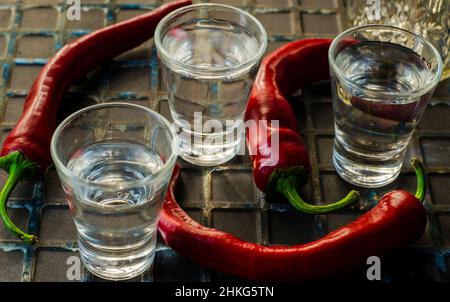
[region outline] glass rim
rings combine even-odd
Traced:
[[[353,89],[361,91],[368,95],[384,96],[390,98],[409,98],[420,97],[427,93],[435,88],[439,81],[443,70],[443,61],[437,49],[428,41],[420,35],[405,29],[390,25],[374,24],[365,25],[352,27],[342,32],[333,39],[328,52],[328,59],[330,67],[335,73],[339,80],[345,83],[345,84]],[[405,34],[410,35],[418,39],[420,43],[431,50],[431,51],[437,59],[437,67],[432,81],[430,81],[422,87],[408,92],[400,92],[376,91],[366,88],[362,88],[349,80],[342,76],[341,68],[336,65],[333,54],[339,43],[341,41],[352,32],[356,32],[365,29],[384,29],[398,32],[402,32]],[[389,101],[385,102],[389,104]]]
[[[160,58],[172,64],[193,74],[198,75],[216,77],[224,77],[231,73],[239,73],[244,70],[250,68],[261,60],[267,48],[268,42],[267,32],[262,24],[256,17],[244,10],[229,5],[213,3],[201,3],[197,4],[194,4],[182,7],[166,15],[157,25],[154,36],[155,45]],[[162,33],[163,29],[174,17],[190,11],[199,9],[202,8],[221,8],[235,13],[239,15],[242,15],[251,20],[256,26],[262,37],[258,42],[261,42],[258,51],[250,58],[244,62],[230,67],[223,67],[212,70],[210,69],[193,66],[173,59],[162,45]]]
[[[50,147],[51,155],[56,169],[63,172],[72,181],[85,186],[91,186],[111,190],[124,190],[157,182],[162,178],[164,173],[174,164],[177,158],[178,138],[175,130],[167,119],[157,112],[145,107],[135,104],[119,102],[112,102],[108,103],[102,103],[89,106],[75,112],[64,119],[59,125],[52,136]],[[119,186],[118,188],[117,183],[98,183],[94,181],[90,181],[76,175],[64,165],[56,149],[56,145],[62,131],[68,124],[76,119],[83,114],[92,111],[110,107],[122,107],[140,110],[154,117],[163,124],[172,135],[171,150],[170,155],[160,169],[155,174],[149,175],[143,178],[131,181],[123,182],[124,185]]]

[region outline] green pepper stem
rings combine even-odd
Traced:
[[[277,185],[277,191],[283,194],[296,209],[304,213],[309,214],[326,214],[331,213],[349,205],[357,201],[359,197],[359,192],[354,190],[350,191],[344,198],[337,202],[331,204],[321,205],[314,205],[306,203],[300,196],[297,191],[296,186],[297,181],[295,176],[287,176],[278,180]]]
[[[422,163],[419,159],[415,158],[411,159],[411,164],[414,168],[416,174],[417,182],[417,187],[415,195],[416,198],[422,202],[424,200],[426,191],[426,175],[425,170]]]
[[[16,226],[9,217],[7,211],[7,202],[11,192],[19,181],[26,178],[33,178],[37,171],[37,165],[33,162],[27,159],[19,152],[14,152],[0,158],[0,167],[6,170],[9,170],[9,174],[5,184],[0,193],[0,215],[4,225],[8,230],[26,243],[32,244],[38,241],[38,238],[34,235],[27,234]]]

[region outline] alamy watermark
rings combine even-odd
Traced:
[[[381,261],[379,257],[375,256],[371,256],[367,258],[366,264],[369,265],[369,266],[366,273],[366,276],[369,281],[380,281],[381,279]]]
[[[70,21],[80,21],[81,19],[81,0],[66,0],[67,7],[66,14],[66,18]]]
[[[66,264],[68,267],[66,273],[66,277],[68,281],[80,281],[81,279],[82,270],[82,266],[80,258],[77,256],[71,256],[66,259]]]
[[[367,19],[370,21],[380,21],[381,19],[381,0],[367,0],[367,5],[366,9]]]

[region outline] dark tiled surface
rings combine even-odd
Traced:
[[[312,112],[313,124],[316,129],[325,130],[329,130],[334,128],[334,125],[333,110],[331,102],[330,103],[326,102],[327,103],[317,103],[313,104],[312,108]]]
[[[420,140],[422,150],[424,154],[425,163],[431,167],[448,166],[450,165],[450,139],[443,137],[437,137],[435,138],[424,138]]]
[[[45,182],[44,191],[44,200],[48,203],[54,202],[57,203],[63,201],[64,201],[64,192],[62,188],[57,174],[56,169],[52,168],[47,171]]]
[[[75,271],[77,268],[79,257],[78,253],[70,251],[57,249],[38,249],[37,253],[35,273],[34,280],[38,282],[57,282],[78,281],[73,279],[77,278],[76,272],[71,270],[72,267]],[[78,259],[74,259],[69,257],[77,257]],[[53,265],[49,265],[50,262]],[[69,278],[67,277],[69,272]],[[70,273],[75,272],[72,274]]]
[[[0,249],[0,268],[1,266],[0,282],[4,282],[6,281],[10,282],[15,281],[19,281],[22,279],[23,257],[23,253],[19,251],[9,251],[5,252]]]
[[[120,55],[115,59],[119,61],[136,60],[146,60],[150,59],[151,55],[151,51],[153,46],[153,40],[150,40],[132,50]]]
[[[16,57],[25,58],[48,58],[55,52],[55,48],[54,36],[27,35],[21,37],[17,40],[16,53]]]
[[[353,212],[342,211],[341,213],[337,213],[333,215],[328,215],[327,218],[328,227],[328,231],[331,232],[345,225],[358,218],[361,214],[361,213],[355,211]]]
[[[0,28],[4,29],[10,27],[11,19],[12,12],[11,9],[5,8],[7,9],[0,9]]]
[[[20,183],[15,187],[10,196],[10,200],[28,200],[33,198],[34,197],[35,189],[35,183],[31,181],[25,181]],[[0,173],[0,183],[2,187],[6,181],[7,173],[2,170]]]
[[[147,93],[150,89],[150,69],[147,67],[133,67],[125,68],[119,67],[117,68],[113,68],[111,72],[110,84],[110,88],[109,90],[113,93],[117,93],[127,91],[131,91],[139,93]]]
[[[53,7],[42,7],[38,8],[31,8],[23,10],[22,17],[20,24],[21,29],[27,30],[30,29],[52,29],[56,28],[57,22],[58,14],[57,10]]]
[[[332,136],[319,136],[317,137],[316,138],[316,147],[318,151],[318,160],[319,164],[326,165],[331,165],[332,163],[332,153],[334,141],[334,137]]]
[[[293,13],[287,12],[289,13],[273,13],[257,14],[256,16],[261,22],[266,29],[269,34],[285,34],[289,35],[294,34],[295,30],[295,26],[293,22],[295,19]]]
[[[244,282],[247,280],[238,277],[236,276],[230,275],[217,271],[212,271],[211,274],[210,280],[213,282]]]
[[[255,242],[259,242],[258,238],[258,234],[256,232],[260,223],[259,213],[257,211],[249,210],[239,210],[229,211],[225,209],[219,209],[213,211],[212,215],[213,227],[230,233],[241,239],[248,241]]]
[[[432,197],[433,202],[436,204],[450,205],[450,199],[448,195],[448,187],[450,183],[450,174],[437,174],[435,175],[430,175],[429,178],[430,189]]]
[[[305,34],[321,34],[328,35],[326,34],[335,35],[338,33],[338,30],[334,24],[339,20],[336,14],[325,15],[321,14],[316,14],[302,13],[301,17],[303,21],[302,23],[302,27]]]
[[[9,88],[13,90],[27,90],[31,87],[32,83],[41,70],[41,66],[16,65],[12,67],[9,85]]]
[[[68,21],[66,25],[68,29],[78,29],[93,30],[101,28],[105,26],[106,25],[105,18],[105,14],[103,10],[96,9],[92,9],[90,10],[81,12],[81,19],[79,22],[78,20]]]
[[[444,104],[436,104],[438,105],[428,107],[424,114],[421,122],[418,128],[422,131],[445,132],[448,132],[450,128],[450,120],[448,116],[449,111],[448,110],[448,105]]]
[[[0,58],[3,58],[5,54],[6,50],[6,37],[2,35],[0,35]]]
[[[292,209],[283,210],[277,210],[269,211],[268,215],[269,237],[270,243],[275,244],[289,245],[301,243],[306,243],[314,240],[320,237],[318,233],[315,217],[311,215],[300,214]]]
[[[447,267],[450,267],[450,256],[449,256],[447,257],[446,258],[446,262],[445,262]],[[450,282],[450,271],[447,271],[446,277],[446,281]]]
[[[305,7],[322,8],[326,7],[327,8],[336,8],[338,5],[338,0],[297,0],[301,5]]]
[[[441,243],[446,247],[450,247],[450,236],[446,236],[450,231],[450,214],[446,213],[440,213],[437,215],[437,219],[441,236]]]
[[[268,200],[254,188],[249,159],[241,156],[222,166],[213,168],[197,168],[184,164],[176,195],[179,201],[193,219],[208,226],[216,227],[248,240],[269,244],[289,245],[309,242],[351,221],[373,206],[381,195],[391,189],[401,187],[413,191],[415,187],[414,177],[407,167],[399,180],[391,186],[377,190],[362,190],[362,200],[356,205],[332,215],[312,216],[299,214],[278,195]],[[160,0],[128,0],[82,1],[84,8],[81,22],[65,20],[66,7],[63,0],[41,0],[38,7],[36,0],[23,0],[16,3],[8,1],[0,7],[0,76],[1,143],[19,117],[24,99],[32,82],[48,58],[65,43],[70,42],[94,29],[129,18],[164,2]],[[0,281],[67,281],[68,257],[78,255],[75,230],[55,170],[50,169],[43,180],[18,184],[12,194],[8,209],[14,221],[22,228],[41,235],[41,242],[33,249],[24,246],[0,226]],[[424,157],[429,173],[429,193],[425,202],[429,215],[427,229],[423,237],[412,247],[383,259],[383,276],[385,280],[399,281],[412,280],[450,280],[450,213],[448,191],[450,176],[450,107],[438,101],[427,110],[411,145],[409,154]],[[170,120],[167,101],[160,84],[158,63],[150,41],[118,57],[112,62],[99,68],[71,89],[62,102],[66,104],[60,112],[59,120],[80,108],[99,102],[122,101],[140,104],[159,111]],[[310,152],[313,165],[312,186],[306,186],[301,194],[313,203],[324,203],[340,199],[352,188],[337,176],[330,162],[333,142],[333,119],[329,83],[321,83],[305,89],[300,97],[294,96],[291,101],[300,121],[300,129]],[[343,28],[339,18],[339,0],[215,0],[222,3],[239,6],[255,14],[265,25],[269,34],[269,52],[293,40],[304,37],[317,36],[332,37]],[[236,277],[209,270],[191,262],[167,247],[159,240],[154,268],[134,280],[179,281],[236,280]],[[100,280],[83,270],[82,281],[96,281]],[[6,174],[1,173],[0,184],[4,182]]]
[[[263,6],[268,5],[275,7],[288,7],[292,6],[295,0],[256,0],[254,4]]]
[[[203,199],[203,182],[202,175],[199,171],[187,170],[183,170],[181,173],[178,188],[177,186],[176,195],[178,197],[183,197],[181,199],[184,203],[195,204],[199,205]]]
[[[186,259],[170,249],[165,251],[157,252],[155,257],[154,278],[155,281],[177,281],[181,280],[186,281],[203,281],[203,272],[202,268]]]
[[[27,210],[22,208],[8,208],[8,213],[12,221],[20,228],[24,230],[28,230],[28,223],[29,215]],[[1,224],[0,227],[0,237],[1,239],[12,240],[16,240],[16,237],[12,234],[5,228],[3,224]]]
[[[436,267],[435,259],[432,255],[423,253],[403,251],[404,252],[393,255],[382,260],[384,262],[385,272],[389,277],[389,281],[432,281],[439,278],[439,272]],[[411,265],[413,263],[416,265]]]
[[[234,203],[255,203],[255,192],[252,175],[248,172],[232,171],[226,172],[217,172],[212,174],[212,199],[216,201]]]
[[[25,98],[21,97],[16,97],[12,98],[8,98],[6,104],[3,117],[3,122],[6,123],[10,123],[13,125],[17,122],[21,115],[23,106],[24,104]]]
[[[73,241],[76,240],[76,231],[71,214],[67,207],[61,207],[45,206],[42,211],[42,216],[40,235],[41,240],[69,240]]]

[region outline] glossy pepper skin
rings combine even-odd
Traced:
[[[50,146],[51,137],[56,127],[56,116],[61,100],[68,89],[96,67],[118,55],[137,46],[152,37],[155,29],[160,20],[169,13],[178,8],[191,4],[191,0],[178,0],[156,8],[150,12],[91,33],[86,35],[71,43],[66,45],[55,54],[44,67],[33,84],[26,99],[22,114],[17,124],[4,141],[0,159],[0,167],[10,174],[0,194],[0,215],[6,228],[26,243],[33,243],[38,240],[36,236],[27,234],[18,228],[9,218],[6,205],[9,195],[19,180],[35,178],[38,174],[42,174],[51,163]]]
[[[331,43],[331,39],[305,39],[290,43],[280,48],[269,55],[263,60],[250,95],[244,119],[258,125],[256,131],[250,129],[246,134],[247,142],[253,165],[253,174],[256,185],[260,190],[269,194],[276,192],[282,193],[297,210],[309,214],[326,214],[336,211],[353,203],[358,199],[359,193],[353,189],[348,195],[338,202],[321,205],[307,204],[296,190],[307,183],[310,164],[307,151],[299,132],[296,117],[287,99],[289,95],[308,84],[329,78],[329,70],[327,56],[329,47]],[[273,146],[272,137],[277,138],[278,145]],[[271,121],[278,121],[278,126],[274,125]]]
[[[163,205],[158,227],[163,238],[170,247],[184,256],[207,267],[227,273],[254,280],[295,281],[322,279],[350,271],[359,265],[363,265],[369,256],[380,256],[400,248],[404,247],[420,238],[425,230],[426,222],[426,213],[420,201],[411,193],[401,190],[391,192],[383,196],[376,207],[363,215],[353,222],[330,233],[324,237],[309,243],[292,246],[265,246],[244,241],[230,234],[215,229],[204,227],[190,218],[178,205],[175,198],[174,192],[180,169],[176,166],[171,182],[166,200]]]
[[[279,120],[279,130],[258,128],[258,135],[251,135],[247,131],[247,144],[251,150],[258,150],[251,157],[253,164],[253,174],[256,185],[262,192],[267,192],[270,177],[278,168],[301,167],[307,172],[311,169],[308,154],[298,130],[298,124],[294,113],[287,99],[292,93],[308,84],[329,78],[329,70],[327,56],[329,47],[331,43],[331,39],[304,39],[287,44],[266,57],[263,61],[250,95],[245,115],[245,120],[266,120],[270,126],[270,121]],[[259,134],[265,131],[272,133],[277,130],[279,134],[279,148],[271,148],[270,139],[266,140],[264,136]],[[271,159],[271,152],[279,152],[278,161],[275,165]]]

